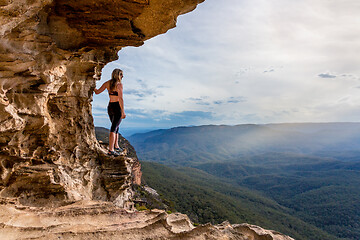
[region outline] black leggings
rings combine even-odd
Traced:
[[[109,102],[108,109],[108,114],[112,124],[111,127],[110,132],[118,133],[120,122],[121,124],[121,108],[119,102]]]

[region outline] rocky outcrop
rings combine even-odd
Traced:
[[[69,204],[75,201],[86,199],[91,199],[107,201],[111,201],[119,206],[131,209],[133,206],[132,198],[133,194],[132,187],[133,184],[141,184],[141,174],[139,161],[134,153],[132,153],[132,147],[125,144],[120,144],[124,149],[123,154],[118,157],[110,157],[106,155],[106,149],[100,146],[98,152],[94,153],[93,158],[88,158],[86,162],[73,162],[72,166],[44,160],[28,159],[5,156],[1,158],[3,183],[1,193],[1,198],[10,199],[23,205],[36,206],[56,206]],[[127,142],[124,138],[121,143]]]
[[[48,240],[55,239],[120,239],[124,240],[129,239],[137,240],[148,239],[187,239],[191,240],[204,239],[214,240],[223,239],[252,240],[293,240],[293,239],[280,233],[270,230],[266,230],[256,226],[247,224],[238,224],[232,225],[227,222],[215,226],[208,224],[194,227],[187,216],[179,213],[167,214],[166,212],[158,210],[137,212],[139,211],[131,212],[119,208],[111,203],[107,202],[82,201],[71,205],[51,209],[30,207],[19,207],[15,205],[0,206],[0,239],[44,239]]]
[[[100,78],[101,70],[106,63],[117,59],[117,53],[123,46],[141,46],[145,40],[162,33],[175,26],[177,16],[192,10],[203,0],[82,0],[75,1],[65,0],[19,0],[9,1],[0,1],[0,177],[0,196],[17,199],[24,204],[37,205],[50,202],[60,204],[68,201],[98,199],[114,201],[121,207],[126,200],[131,182],[140,183],[140,165],[135,157],[126,156],[116,159],[107,157],[95,138],[91,106],[92,97],[95,81]]]

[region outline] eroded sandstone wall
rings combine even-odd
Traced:
[[[99,80],[103,66],[109,62],[117,59],[117,52],[124,46],[141,46],[145,40],[162,33],[175,26],[177,16],[192,10],[203,0],[59,0],[0,0],[0,165],[0,197],[28,204],[39,204],[86,199],[110,200],[124,207],[132,182],[139,182],[140,168],[137,157],[125,155],[118,159],[112,159],[106,156],[95,138],[91,106],[92,97],[95,81]]]

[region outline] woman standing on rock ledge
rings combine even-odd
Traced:
[[[123,71],[119,69],[114,69],[112,73],[112,78],[104,83],[99,89],[94,89],[95,94],[99,94],[107,88],[109,95],[110,99],[108,107],[108,113],[112,124],[111,126],[109,138],[109,150],[108,155],[113,156],[119,156],[120,148],[118,144],[119,135],[118,134],[119,127],[121,120],[125,118],[126,116],[124,111],[123,90],[122,80],[123,76]]]

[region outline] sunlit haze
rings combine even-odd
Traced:
[[[294,1],[284,0],[206,0],[193,11],[178,18],[177,27],[164,34],[149,40],[141,47],[128,47],[121,50],[117,61],[110,63],[104,68],[101,81],[97,82],[97,87],[110,78],[113,68],[121,68],[124,72],[124,99],[127,118],[120,124],[123,129],[140,128],[145,129],[192,125],[291,122],[337,122],[358,121],[360,117],[360,30],[360,0],[319,0],[315,1],[305,0]],[[95,126],[109,127],[110,123],[106,110],[109,96],[105,93],[94,96],[93,111]]]

